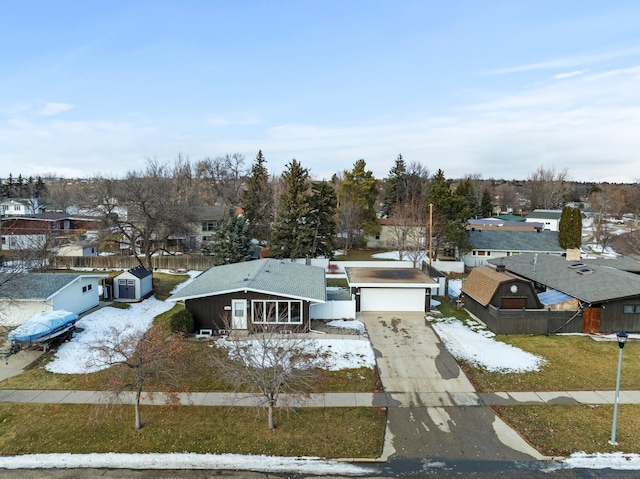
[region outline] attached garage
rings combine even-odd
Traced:
[[[400,311],[423,312],[430,310],[431,291],[438,288],[438,283],[418,269],[408,268],[345,268],[347,278],[351,292],[356,296],[356,311]]]

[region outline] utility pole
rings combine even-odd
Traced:
[[[429,205],[429,261],[430,267],[432,264],[432,239],[433,237],[432,233],[433,215],[433,205],[431,202]]]

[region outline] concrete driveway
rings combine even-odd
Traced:
[[[389,457],[430,457],[487,460],[525,460],[542,459],[541,455],[493,413],[491,409],[479,403],[473,387],[426,320],[424,313],[412,313],[364,312],[357,317],[364,322],[376,354],[376,360],[383,385],[389,402],[398,406],[389,408],[385,454]]]

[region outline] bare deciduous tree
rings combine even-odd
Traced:
[[[212,159],[206,158],[196,163],[196,176],[207,185],[211,197],[210,204],[217,204],[221,203],[227,206],[237,206],[241,203],[242,189],[248,174],[248,169],[245,165],[245,156],[239,153],[234,153]]]
[[[109,368],[106,385],[111,403],[116,402],[125,391],[133,391],[135,395],[135,419],[134,426],[136,430],[142,428],[140,406],[143,390],[150,395],[157,392],[163,392],[168,403],[176,403],[178,399],[177,393],[185,390],[184,382],[189,369],[188,356],[185,350],[183,336],[176,334],[167,335],[160,326],[154,325],[147,332],[135,329],[111,327],[105,336],[92,347],[92,354],[87,366],[91,370]]]
[[[419,199],[413,199],[397,205],[392,209],[388,219],[391,228],[392,242],[388,247],[399,250],[399,260],[402,261],[405,256],[412,261],[415,267],[427,254],[427,240],[428,231],[427,220],[425,216],[426,209],[423,200]]]
[[[190,166],[180,157],[173,168],[148,158],[146,169],[141,172],[130,171],[123,180],[102,178],[97,181],[93,209],[100,214],[107,229],[113,233],[117,232],[129,246],[140,264],[147,269],[152,269],[152,256],[159,251],[168,251],[168,243],[171,238],[188,237],[192,230],[192,225],[195,221],[194,206],[197,202],[196,185],[192,182]]]
[[[227,351],[212,355],[212,360],[217,373],[230,382],[236,391],[258,391],[262,399],[261,404],[267,409],[268,427],[271,430],[275,428],[274,413],[280,394],[307,395],[311,390],[314,382],[319,376],[319,370],[322,366],[322,357],[318,346],[303,333],[281,334],[282,325],[272,324],[255,325],[254,334],[247,338],[233,333],[216,344]],[[276,318],[277,314],[272,310],[266,312],[267,317]]]
[[[561,207],[564,202],[568,189],[567,185],[568,175],[567,170],[556,171],[555,167],[546,168],[541,165],[535,172],[528,176],[525,187],[530,209],[553,209]]]

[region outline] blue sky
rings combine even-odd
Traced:
[[[0,176],[51,174],[65,177],[118,176],[143,168],[147,157],[171,164],[180,153],[193,161],[238,152],[246,155],[248,166],[261,148],[271,172],[278,173],[295,157],[317,178],[328,178],[363,157],[376,177],[385,177],[400,152],[407,162],[419,161],[433,173],[440,167],[449,179],[475,173],[484,178],[524,179],[540,166],[566,171],[572,180],[630,182],[640,179],[640,3],[635,1],[546,0],[490,1],[311,1],[117,0],[67,1],[0,0]]]

